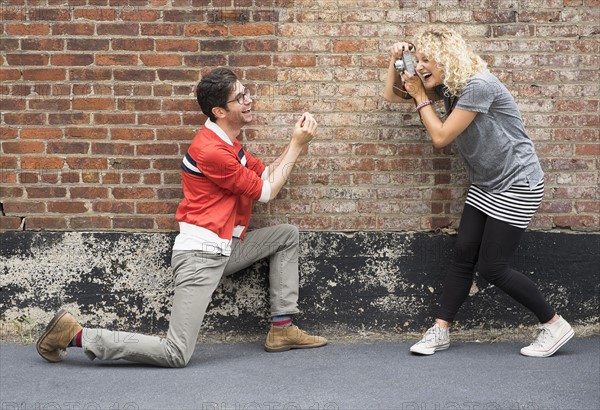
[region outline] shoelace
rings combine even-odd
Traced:
[[[533,346],[543,346],[545,343],[547,338],[552,336],[550,331],[546,326],[542,325],[538,325],[536,332],[534,334],[535,340],[530,344]]]
[[[441,338],[441,331],[436,329],[437,328],[433,327],[427,330],[427,331],[421,340],[422,343],[431,342],[429,341],[435,342],[439,339]]]

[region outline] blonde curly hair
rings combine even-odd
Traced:
[[[427,26],[420,29],[414,37],[413,43],[418,51],[437,63],[437,67],[443,71],[444,77],[443,81],[451,95],[458,96],[471,77],[475,74],[488,71],[486,62],[473,52],[459,33],[445,26]]]

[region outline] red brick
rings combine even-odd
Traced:
[[[52,51],[58,51],[63,50],[64,46],[64,39],[41,38],[37,39],[21,39],[21,50],[31,50],[35,51],[44,50],[47,52]]]
[[[99,170],[108,168],[108,160],[105,158],[87,158],[89,157],[73,158],[70,157],[66,159],[67,164],[70,169],[80,169]]]
[[[10,216],[10,214],[17,215],[38,214],[42,214],[45,212],[46,206],[44,202],[21,201],[17,202],[7,201],[3,201],[3,209],[6,215]]]
[[[71,106],[70,99],[63,99],[41,98],[41,99],[28,100],[29,108],[31,110],[59,111],[66,111],[70,110]]]
[[[334,40],[333,45],[333,51],[337,53],[365,52],[366,51],[376,50],[378,47],[377,40]]]
[[[135,210],[135,203],[131,202],[109,201],[111,202],[94,202],[92,207],[94,212],[117,214],[133,214]]]
[[[105,229],[107,230],[111,228],[112,224],[111,218],[106,216],[91,216],[87,217],[76,217],[70,218],[70,228],[77,230],[90,230]]]
[[[9,65],[14,66],[24,66],[39,65],[41,66],[48,65],[49,60],[49,56],[46,54],[7,54],[5,57]]]
[[[169,69],[159,69],[155,71],[161,81],[181,81],[189,83],[196,83],[199,79],[199,75],[198,70]]]
[[[231,51],[241,51],[242,44],[243,42],[239,40],[206,40],[202,39],[200,42],[200,47],[203,52],[210,51],[216,51],[220,52]]]
[[[43,153],[45,150],[45,145],[43,142],[31,141],[20,141],[16,142],[2,142],[2,149],[4,153],[18,153],[22,154],[33,153]]]
[[[66,230],[68,226],[66,217],[58,217],[36,216],[29,216],[25,218],[25,230]]]
[[[136,120],[136,114],[116,114],[108,113],[104,114],[100,113],[96,113],[94,116],[95,123],[98,125],[107,124],[118,124],[120,125],[135,124]]]
[[[68,138],[94,139],[106,139],[108,134],[108,130],[104,128],[92,127],[88,128],[82,127],[69,127],[65,129],[65,137]]]
[[[179,155],[179,147],[175,144],[140,144],[136,146],[136,156],[142,156],[146,155],[155,156],[164,156]]]
[[[14,198],[19,198],[23,197],[24,190],[20,187],[10,186],[12,187],[2,186],[0,189],[0,195],[3,199]],[[6,178],[0,175],[0,181],[7,184],[9,179],[11,180],[10,183],[16,183],[17,179],[16,178],[16,172],[14,178]]]
[[[141,183],[141,175],[138,173],[122,173],[121,176],[121,180],[122,184],[132,185],[134,184],[136,185]]]
[[[108,51],[110,43],[109,40],[103,39],[67,39],[67,50],[86,51]]]
[[[194,24],[190,25],[185,25],[185,37],[227,37],[227,26],[223,25],[203,25]]]
[[[139,21],[148,22],[157,21],[160,17],[161,13],[157,10],[146,10],[142,9],[130,10],[125,9],[120,11],[120,16],[123,21]]]
[[[0,231],[20,230],[22,220],[20,217],[14,216],[6,216],[0,215]]]
[[[104,55],[96,55],[96,64],[99,66],[109,66],[130,65],[134,66],[138,64],[138,56],[134,54],[108,54]]]
[[[171,39],[167,40],[158,39],[156,42],[156,52],[195,52],[199,50],[198,44],[198,40],[175,40]]]
[[[57,141],[52,141],[47,143],[47,154],[85,154],[89,152],[89,148],[90,144],[86,142]]]
[[[81,19],[93,21],[114,21],[117,16],[117,8],[92,8],[90,9],[75,9],[73,12],[73,17],[76,19]]]
[[[23,80],[30,81],[56,81],[65,80],[67,76],[67,71],[63,69],[59,68],[42,68],[38,69],[26,69],[22,70],[23,74]]]
[[[139,29],[137,24],[125,23],[112,23],[110,24],[97,24],[96,27],[97,34],[102,36],[106,35],[123,36],[130,36],[134,37],[139,35]]]
[[[56,23],[52,24],[52,31],[53,35],[57,36],[64,35],[74,35],[93,36],[95,26],[91,23],[80,23],[67,22],[63,23]]]
[[[3,98],[3,96],[0,96],[1,106],[2,111],[21,111],[26,109],[26,101],[21,98],[17,99],[11,98]],[[7,136],[1,135],[0,139],[3,139]]]
[[[92,143],[92,155],[109,155],[126,156],[130,156],[134,155],[134,146],[130,144],[109,142],[111,143]]]
[[[146,159],[140,159],[118,158],[114,158],[116,159],[111,159],[110,164],[111,169],[122,171],[127,170],[145,170],[150,168],[150,160]]]
[[[28,198],[33,198],[37,199],[46,198],[65,198],[68,191],[64,188],[54,187],[28,187],[26,190]]]
[[[312,55],[285,54],[279,54],[274,57],[273,65],[277,66],[292,67],[307,67],[316,66],[316,56]]]
[[[135,199],[150,198],[154,198],[155,196],[153,189],[149,188],[112,188],[112,194],[115,199]]]
[[[589,213],[593,214],[598,215],[600,214],[600,201],[595,200],[597,201],[577,201],[575,205],[576,212],[581,214],[582,213]]]
[[[44,140],[62,138],[62,130],[54,128],[23,128],[21,131],[21,138],[26,139],[30,138],[33,139],[39,139]]]
[[[149,66],[182,66],[182,56],[175,54],[153,54],[151,55],[141,55],[140,59],[144,65]]]
[[[112,40],[112,50],[117,51],[124,50],[147,51],[154,51],[154,40],[150,38],[126,38],[128,39],[121,38],[117,38]]]
[[[160,24],[142,24],[141,29],[141,35],[153,37],[154,36],[175,36],[180,37],[184,34],[183,31],[183,26],[178,24],[162,23]],[[188,37],[189,35],[186,30],[185,36]]]
[[[121,128],[117,129],[111,129],[111,140],[150,140],[154,139],[154,133],[152,130],[144,128]]]
[[[83,125],[90,124],[90,114],[84,113],[73,113],[69,114],[48,114],[48,124],[61,125],[59,126],[72,125]]]
[[[137,230],[141,229],[145,230],[149,230],[154,228],[154,222],[153,218],[131,217],[124,218],[122,217],[112,217],[112,225],[113,229],[130,229]]]
[[[52,157],[22,157],[21,160],[21,169],[37,169],[41,170],[48,169],[59,169],[63,168],[64,162],[64,158]]]
[[[138,123],[145,125],[160,125],[177,126],[181,124],[181,122],[179,114],[162,114],[158,115],[154,114],[140,114],[138,117]]]
[[[106,110],[115,110],[115,99],[103,98],[86,98],[78,97],[72,100],[73,110],[99,111]]]
[[[569,228],[576,227],[593,228],[597,228],[600,222],[598,215],[565,215],[563,216],[554,216],[552,220],[554,224],[557,228]]]
[[[47,211],[50,213],[62,213],[69,214],[84,213],[88,211],[84,202],[66,201],[59,202],[47,202]]]
[[[158,230],[165,231],[178,231],[179,227],[178,225],[178,221],[172,216],[168,217],[159,217],[155,218],[155,222]]]
[[[130,70],[114,70],[114,79],[117,81],[138,81],[151,82],[155,80],[155,70],[138,70],[132,69]]]
[[[80,81],[101,81],[110,80],[112,77],[112,70],[108,69],[103,69],[88,68],[84,69],[73,69],[69,70],[69,75],[71,80]]]
[[[11,81],[18,80],[20,79],[22,74],[21,70],[13,69],[6,69],[2,68],[1,70],[0,68],[0,81]]]
[[[16,172],[12,169],[3,169],[0,173],[0,183],[5,184],[16,184],[17,182],[17,172]],[[1,193],[8,190],[8,188],[0,188],[0,193]]]
[[[275,29],[273,24],[262,24],[249,24],[229,25],[229,30],[231,35],[236,36],[266,36],[275,34]]]
[[[71,198],[76,199],[97,199],[108,198],[108,188],[100,187],[70,187],[69,190]]]
[[[137,204],[137,214],[174,214],[178,206],[178,202],[141,202]]]
[[[596,143],[592,144],[579,144],[575,146],[576,151],[574,152],[578,156],[596,156],[596,157],[600,156],[600,143]]]

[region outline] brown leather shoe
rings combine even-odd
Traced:
[[[46,360],[50,362],[61,362],[66,354],[66,349],[72,339],[82,328],[73,316],[66,311],[62,309],[57,312],[44,331],[44,332],[37,342],[36,347],[39,354]]]
[[[327,344],[327,340],[324,337],[308,335],[296,326],[293,325],[288,327],[277,327],[271,326],[270,330],[267,336],[265,344],[265,350],[268,352],[281,352],[293,349],[315,348],[323,346]]]

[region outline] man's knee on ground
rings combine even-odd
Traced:
[[[182,368],[186,367],[190,360],[192,355],[192,353],[189,354],[184,350],[170,341],[171,340],[167,340],[167,344],[169,345],[167,349],[168,359],[168,367],[175,368]]]

